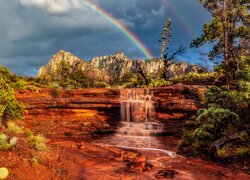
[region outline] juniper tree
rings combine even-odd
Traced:
[[[15,98],[14,94],[14,90],[10,85],[12,76],[13,76],[8,70],[7,68],[4,68],[0,66],[0,123],[2,123],[6,125],[6,122],[9,120],[19,119],[22,118],[23,112],[23,107]]]

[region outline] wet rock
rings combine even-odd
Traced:
[[[140,153],[134,158],[135,159],[129,160],[131,161],[127,164],[128,170],[131,173],[141,173],[145,171],[150,171],[153,166],[153,165],[149,163],[146,161],[146,157]]]

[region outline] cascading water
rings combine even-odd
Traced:
[[[155,103],[153,100],[153,91],[150,91],[150,89],[129,89],[121,91],[121,126],[118,131],[118,133],[123,134],[138,136],[153,136],[162,133],[163,128],[161,124],[157,122],[157,120],[155,112]]]
[[[167,154],[172,157],[176,157],[175,153],[170,151],[166,150],[163,141],[164,135],[164,131],[163,124],[159,122],[156,116],[155,108],[155,104],[153,91],[149,89],[124,89],[120,91],[121,111],[121,120],[120,125],[117,129],[115,134],[99,139],[96,143],[100,143],[125,149],[131,149],[138,150],[153,151],[162,152]]]

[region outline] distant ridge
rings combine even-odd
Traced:
[[[94,71],[104,78],[103,80],[100,76],[101,80],[107,81],[110,79],[117,77],[121,77],[127,73],[135,73],[138,71],[138,67],[142,69],[146,75],[154,75],[160,72],[163,67],[163,62],[157,59],[153,59],[149,61],[144,60],[140,59],[136,59],[134,60],[130,59],[121,52],[117,52],[112,55],[103,56],[95,57],[89,61],[84,60],[76,56],[69,52],[63,50],[59,50],[55,55],[54,54],[48,63],[44,66],[39,69],[38,77],[45,75],[46,74],[50,74],[57,69],[59,62],[64,61],[68,61],[72,69],[77,67],[87,72]],[[167,72],[171,78],[176,76],[183,75],[190,72],[196,72],[200,73],[205,71],[205,69],[197,65],[185,63],[186,62],[179,62],[169,66]]]

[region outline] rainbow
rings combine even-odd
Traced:
[[[152,54],[147,48],[135,34],[134,34],[128,29],[120,22],[116,19],[109,13],[105,10],[101,8],[101,7],[94,3],[89,0],[82,0],[80,1],[84,3],[84,5],[90,8],[101,16],[103,17],[111,23],[117,28],[131,40],[140,50],[145,56],[146,58],[150,59],[154,56]]]
[[[170,4],[170,8],[169,9],[173,16],[173,18],[177,19],[185,31],[189,36],[191,39],[192,37],[192,39],[197,37],[198,35],[198,34],[191,24],[192,24],[187,18],[179,9],[177,4],[176,1],[172,0]]]

